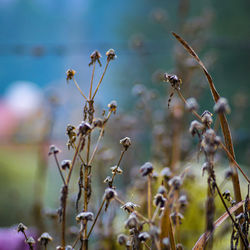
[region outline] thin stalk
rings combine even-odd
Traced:
[[[65,184],[64,189],[65,195],[62,210],[63,208],[62,215],[62,224],[61,239],[61,243],[64,250],[65,244],[66,246],[65,240],[66,236],[65,238],[66,222],[66,210],[67,200],[68,190],[68,186],[66,185]]]
[[[87,98],[83,93],[76,81],[74,77],[72,78],[75,85],[79,91],[81,95],[85,98],[86,102],[88,99]]]
[[[155,220],[160,208],[160,205],[158,205],[155,210],[153,216],[151,220],[151,221],[153,224]]]
[[[26,231],[22,231],[22,232],[24,236],[26,241],[28,240],[28,238],[25,232]],[[28,243],[30,250],[33,250],[33,246],[29,244]]]
[[[106,119],[105,118],[105,123],[104,123],[102,128],[101,129],[96,145],[91,156],[89,161],[89,165],[91,165],[92,162],[97,151],[99,144],[104,132],[105,126],[105,125],[110,117],[110,116],[112,113],[112,111],[109,111],[109,112]]]
[[[125,152],[126,152],[125,148],[121,153],[117,166],[115,170],[114,171],[113,176],[112,174],[112,179],[110,183],[111,183],[111,187],[113,184],[113,182],[117,172],[117,170],[120,164]]]
[[[148,209],[148,219],[150,220],[152,216],[152,212],[151,208],[152,198],[151,183],[151,174],[149,174],[147,180],[148,178],[147,185],[148,183],[147,188],[147,193]]]
[[[245,241],[244,236],[241,230],[241,229],[238,224],[237,224],[229,211],[227,206],[220,191],[219,187],[218,187],[216,182],[215,181],[214,179],[214,185],[216,189],[223,204],[226,210],[226,211],[228,214],[234,225],[237,229],[239,233],[240,237],[245,248],[246,249],[248,249],[247,243]]]
[[[91,100],[92,90],[93,85],[93,81],[94,77],[95,69],[96,62],[94,60],[93,65],[93,67],[91,80],[89,94],[89,100]]]
[[[65,186],[66,184],[61,168],[60,169],[60,165],[56,154],[55,153],[53,154],[56,162],[57,167],[59,171],[61,177],[64,184]]]
[[[103,199],[102,203],[99,209],[94,221],[91,227],[87,236],[87,238],[89,238],[92,231],[96,223],[98,218],[105,203],[105,199]]]
[[[93,95],[91,99],[94,100],[96,94],[99,88],[105,74],[108,66],[109,65],[109,61],[111,60],[107,60],[105,67],[105,68],[101,77],[95,90]]]

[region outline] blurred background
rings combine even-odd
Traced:
[[[34,216],[46,207],[57,208],[59,200],[57,196],[61,184],[53,161],[47,159],[48,146],[52,143],[60,146],[64,155],[69,156],[66,146],[65,129],[68,123],[76,125],[82,120],[83,100],[72,83],[67,84],[65,71],[69,68],[76,70],[76,78],[84,93],[87,93],[91,76],[91,70],[88,65],[90,61],[90,54],[96,49],[100,51],[104,65],[106,51],[111,48],[116,49],[117,59],[111,62],[96,100],[98,113],[114,98],[118,103],[118,114],[108,125],[106,143],[101,156],[112,165],[117,157],[119,139],[129,135],[135,142],[126,162],[128,177],[134,167],[152,159],[159,164],[159,168],[164,165],[176,166],[189,157],[188,151],[195,148],[187,132],[188,122],[193,118],[179,110],[178,100],[173,98],[170,110],[166,105],[171,88],[161,80],[163,72],[176,73],[183,80],[183,92],[186,97],[195,96],[200,104],[200,112],[206,109],[213,111],[213,102],[207,82],[202,72],[197,65],[179,45],[172,35],[171,31],[178,33],[194,47],[211,73],[218,91],[222,96],[227,98],[231,107],[231,113],[228,118],[231,125],[237,160],[247,172],[250,161],[249,97],[250,61],[250,2],[246,0],[233,1],[183,0],[177,1],[155,0],[100,1],[30,0],[0,0],[0,7],[0,190],[0,227],[9,227],[21,221],[29,225],[35,225]],[[173,147],[171,137],[181,147],[177,155],[162,154]],[[124,179],[119,185],[123,188],[129,181]],[[99,178],[103,178],[108,173],[104,169]],[[101,74],[102,68],[98,68],[96,78]],[[185,125],[178,125],[185,118]],[[180,130],[182,136],[175,139]]]

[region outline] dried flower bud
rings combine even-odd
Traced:
[[[201,117],[202,119],[202,123],[207,126],[207,127],[211,125],[213,121],[212,117],[213,115],[212,113],[206,110],[202,113]]]
[[[227,114],[231,112],[231,110],[229,106],[228,102],[226,98],[220,97],[216,104],[214,106],[214,112],[219,113],[227,113]]]
[[[150,162],[146,162],[142,167],[141,165],[140,171],[142,174],[142,176],[146,176],[152,173],[153,171],[153,166]]]
[[[181,195],[178,200],[180,204],[180,205],[182,208],[186,207],[186,206],[188,203],[186,195]]]
[[[225,191],[222,195],[226,200],[230,201],[231,199],[231,194],[229,190],[225,190]]]
[[[125,228],[131,229],[133,228],[137,228],[138,224],[139,226],[139,221],[135,213],[131,213],[129,217],[125,222]]]
[[[59,153],[60,151],[55,145],[51,145],[49,149],[49,151],[48,155],[50,156],[50,155]]]
[[[165,206],[165,202],[166,200],[162,194],[158,193],[159,194],[156,194],[154,198],[154,202],[155,206],[160,206],[160,208],[163,208]]]
[[[182,180],[180,176],[175,176],[171,179],[170,179],[169,183],[168,181],[169,186],[173,186],[174,188],[174,189],[178,190],[182,184]]]
[[[172,175],[172,173],[170,169],[171,168],[166,167],[164,168],[163,168],[161,172],[161,176],[163,176],[165,181],[169,181]]]
[[[80,134],[84,136],[88,134],[91,130],[91,125],[87,122],[83,121],[83,123],[82,121],[78,127],[78,134],[76,135],[80,135]]]
[[[191,122],[189,129],[189,131],[193,137],[195,134],[198,134],[199,137],[199,134],[200,136],[199,131],[204,129],[204,128],[203,124],[199,122],[196,120],[195,120]]]
[[[180,87],[181,82],[182,83],[181,79],[180,79],[175,75],[171,75],[167,73],[165,73],[164,76],[164,80],[170,83],[172,87],[178,89],[179,91]]]
[[[140,242],[144,243],[145,242],[150,238],[150,237],[149,233],[145,232],[141,232],[143,233],[140,233],[138,237]]]
[[[111,101],[108,105],[109,110],[114,113],[116,113],[117,107],[117,103],[114,99],[113,101]]]
[[[103,120],[99,118],[95,118],[93,121],[94,127],[97,127],[102,128],[104,123],[104,121]]]
[[[183,250],[184,248],[182,244],[180,243],[179,242],[176,246],[176,250]]]
[[[188,111],[192,112],[193,111],[197,111],[199,107],[199,106],[195,98],[189,98],[186,100],[186,104],[185,107]]]
[[[111,188],[107,188],[105,191],[104,196],[105,199],[109,201],[113,199],[117,196],[117,194],[115,190]]]
[[[32,246],[36,243],[33,237],[28,237],[28,238],[25,242],[30,246]]]
[[[180,225],[181,224],[181,220],[185,217],[180,213],[179,212],[177,213],[178,212],[174,212],[170,214],[170,216],[172,220],[174,225],[178,224],[177,223],[177,221]]]
[[[38,238],[38,242],[41,242],[42,245],[46,246],[49,242],[53,240],[53,238],[49,235],[50,234],[46,232],[44,233]]]
[[[108,61],[113,60],[117,57],[115,53],[114,49],[109,49],[106,53],[107,59]]]
[[[168,237],[164,237],[166,238],[163,238],[162,242],[164,247],[163,249],[166,250],[170,250],[170,241]]]
[[[118,173],[116,174],[122,174],[123,172],[123,170],[118,166],[114,166],[110,168],[112,170],[112,174]]]
[[[61,163],[61,167],[63,170],[70,169],[72,162],[71,164],[71,160],[63,160]]]
[[[92,212],[83,212],[79,213],[76,217],[76,221],[78,222],[83,221],[93,221],[94,215]]]
[[[23,223],[19,223],[17,228],[17,232],[23,232],[27,230],[28,229]]]
[[[123,234],[119,234],[117,238],[117,242],[121,245],[126,245],[128,240],[129,239],[127,235]]]
[[[66,78],[67,81],[72,80],[72,79],[74,76],[76,72],[76,71],[72,69],[68,69],[66,72],[67,77]]]
[[[220,137],[215,135],[217,134],[215,132],[213,129],[208,129],[204,134],[202,142],[202,146],[206,153],[210,154],[214,154],[216,151],[221,141]]]
[[[158,193],[164,195],[168,194],[167,193],[167,191],[164,185],[160,185],[158,189]]]
[[[112,178],[109,176],[107,176],[104,181],[104,183],[108,183],[109,187],[112,183]]]
[[[139,207],[140,206],[131,202],[128,202],[126,203],[122,206],[120,207],[129,213],[133,212],[135,208]]]
[[[120,145],[121,143],[126,151],[129,147],[130,145],[131,147],[131,139],[128,137],[126,137],[120,140]]]
[[[102,66],[100,61],[101,55],[99,51],[96,50],[90,55],[91,61],[89,64],[90,67],[94,62],[98,61],[99,65]]]

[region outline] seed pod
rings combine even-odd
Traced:
[[[108,188],[105,190],[104,197],[107,201],[111,201],[113,199],[117,196],[117,194],[115,190],[111,188]]]
[[[172,175],[172,173],[170,169],[171,168],[166,167],[164,168],[163,168],[161,172],[161,176],[163,176],[165,181],[168,182],[170,179]]]
[[[68,69],[66,72],[67,77],[66,78],[67,81],[72,80],[76,72],[76,71],[72,69]]]
[[[120,140],[120,145],[121,143],[126,151],[131,145],[131,139],[128,137],[126,137]]]
[[[199,107],[199,106],[195,98],[191,97],[192,98],[188,98],[186,101],[186,103],[185,107],[188,111],[192,112],[193,111],[197,111]]]
[[[180,176],[175,176],[171,179],[170,179],[169,183],[168,181],[169,186],[173,186],[175,190],[178,190],[182,184],[182,180]]]
[[[196,120],[195,120],[191,122],[189,129],[190,134],[193,136],[196,134],[199,136],[200,136],[200,131],[204,129],[204,125]]]
[[[83,121],[83,123],[82,121],[78,127],[78,135],[77,133],[78,137],[80,134],[83,136],[87,135],[91,130],[91,125],[87,122]]]
[[[180,225],[181,224],[181,220],[185,217],[180,213],[179,212],[177,213],[178,212],[174,212],[170,214],[170,216],[172,220],[174,225],[178,224],[177,223],[177,221]]]
[[[202,118],[202,122],[205,126],[209,127],[211,125],[213,121],[212,117],[212,113],[206,110],[202,113],[201,118]]]
[[[120,207],[129,213],[133,212],[135,208],[139,207],[140,206],[131,202],[128,202],[126,203],[122,206]]]
[[[226,200],[230,201],[231,195],[230,191],[229,190],[225,190],[225,191],[222,195]]]
[[[90,54],[91,62],[89,64],[90,67],[94,62],[98,61],[99,65],[102,66],[100,61],[101,55],[99,51],[95,50],[96,51],[92,52],[91,56]]]
[[[230,107],[229,106],[228,102],[226,98],[220,97],[216,104],[214,106],[214,112],[219,113],[225,113],[229,114],[231,111]]]
[[[76,217],[76,221],[78,222],[83,221],[93,221],[94,215],[92,212],[83,212],[79,213]]]
[[[158,193],[164,195],[168,194],[167,193],[167,191],[164,185],[160,185],[158,189]]]
[[[164,80],[170,83],[173,88],[180,89],[180,84],[182,83],[181,79],[179,79],[177,75],[173,75],[166,73],[164,75]]]
[[[181,195],[178,200],[180,204],[181,208],[187,207],[186,206],[188,203],[186,195]]]
[[[142,167],[141,165],[140,171],[142,174],[142,176],[146,176],[152,173],[153,171],[153,166],[150,162],[146,162]]]
[[[143,243],[147,241],[150,237],[149,233],[145,232],[141,232],[143,233],[140,233],[138,237],[141,243],[142,242]]]
[[[166,200],[162,194],[158,193],[159,194],[156,194],[154,198],[154,202],[155,206],[160,206],[160,208],[163,208],[165,206],[165,202]]]
[[[19,223],[17,228],[17,232],[23,232],[27,230],[28,229],[23,223]]]
[[[48,234],[50,233],[44,232],[38,239],[39,243],[40,241],[42,245],[47,246],[48,243],[54,239]]]
[[[63,170],[70,169],[72,162],[71,164],[71,160],[63,160],[61,163],[61,167]]]
[[[125,228],[131,229],[133,228],[137,228],[138,224],[139,226],[139,221],[135,213],[131,213],[129,217],[125,222]]]
[[[28,237],[28,239],[24,241],[30,246],[32,246],[36,243],[33,237]]]
[[[107,59],[108,61],[113,60],[117,57],[115,53],[114,49],[109,49],[106,53]]]
[[[108,105],[109,110],[115,114],[117,109],[117,103],[114,99],[113,101],[111,101]]]
[[[116,174],[114,173],[118,174],[122,174],[123,172],[123,170],[118,166],[114,166],[110,168],[112,170],[112,174]]]
[[[48,155],[50,156],[50,155],[59,153],[60,151],[55,145],[51,145],[49,149],[49,151]]]

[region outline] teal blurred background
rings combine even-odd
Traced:
[[[171,30],[179,33],[197,49],[202,58],[207,58],[209,69],[220,94],[228,99],[232,109],[229,121],[232,125],[237,159],[240,164],[250,165],[250,122],[249,107],[250,87],[249,83],[250,75],[250,0],[211,1],[205,0],[180,1],[152,0],[103,1],[77,0],[68,1],[64,0],[0,0],[0,177],[1,201],[0,212],[0,226],[10,226],[16,223],[18,219],[25,218],[28,222],[27,208],[31,208],[32,200],[28,194],[31,186],[35,184],[36,167],[44,157],[49,142],[65,140],[64,130],[69,120],[73,122],[81,111],[79,94],[73,87],[66,84],[65,73],[68,68],[74,68],[77,73],[76,77],[83,90],[87,92],[91,73],[88,66],[89,56],[93,50],[98,49],[105,59],[105,52],[110,48],[116,49],[117,57],[108,70],[103,83],[105,86],[97,97],[98,105],[105,105],[112,99],[119,99],[119,111],[131,113],[136,103],[131,91],[135,83],[140,83],[158,92],[159,98],[167,96],[165,89],[154,79],[158,71],[171,71],[176,65],[175,47],[178,42],[171,36]],[[206,81],[200,70],[195,81],[202,90],[198,100],[202,108],[212,109],[213,103]],[[53,196],[58,190],[59,181],[52,178],[50,173],[48,183],[54,180],[54,185],[46,186],[46,203],[50,205],[55,203]],[[51,131],[41,139],[44,127],[48,121]],[[150,149],[144,147],[141,159]],[[47,101],[56,98],[57,102],[49,105]],[[151,137],[145,137],[145,141],[150,143]],[[193,95],[191,90],[186,96]],[[200,26],[204,27],[195,32]],[[199,36],[199,43],[195,43]]]

